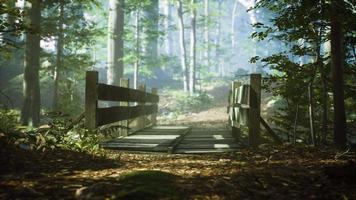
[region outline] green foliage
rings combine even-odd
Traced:
[[[0,132],[4,133],[5,134],[10,134],[16,127],[19,122],[19,112],[15,110],[5,109],[0,109]]]
[[[203,92],[197,93],[193,95],[188,95],[187,93],[181,92],[176,92],[172,94],[175,100],[171,108],[173,112],[180,114],[181,113],[197,112],[210,108],[212,105],[213,98],[212,100],[212,97],[204,91]]]

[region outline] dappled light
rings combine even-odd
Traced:
[[[293,0],[139,0],[1,0],[0,5],[0,199],[88,199],[166,200],[205,199],[209,200],[262,199],[356,199],[356,3],[349,0]]]

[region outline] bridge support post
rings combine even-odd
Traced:
[[[145,115],[141,115],[141,116],[137,118],[137,127],[138,129],[142,129],[145,128],[145,117],[146,117]],[[146,92],[146,86],[147,85],[143,84],[139,86],[138,90],[145,92]],[[145,100],[142,102],[138,103],[139,106],[141,106],[145,105]]]
[[[152,125],[156,125],[157,121],[157,112],[154,112],[151,116],[151,123]],[[158,91],[157,88],[152,88],[151,91],[151,93],[157,95]]]
[[[122,136],[127,136],[129,132],[129,120],[124,120],[120,122],[123,127],[122,129],[121,127],[120,134]],[[120,87],[130,88],[129,87],[129,79],[127,79],[121,78],[120,81]],[[121,101],[120,106],[123,106],[128,107],[129,106],[129,102],[122,102]]]
[[[88,129],[92,130],[96,128],[97,128],[97,112],[98,92],[98,72],[96,71],[87,71],[86,74],[85,98],[85,127]]]
[[[250,77],[250,81],[249,102],[249,107],[248,122],[249,138],[248,142],[250,147],[256,147],[259,145],[260,139],[260,126],[261,120],[260,122],[261,100],[261,74],[251,74]]]

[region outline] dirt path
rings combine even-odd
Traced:
[[[24,151],[11,146],[1,149],[0,199],[13,199],[17,198],[26,199],[102,199],[106,197],[112,199],[304,199],[356,199],[355,153],[349,153],[335,159],[336,151],[331,149],[319,149],[302,146],[298,147],[275,147],[265,146],[258,150],[245,150],[235,153],[200,155],[137,154],[113,152],[102,158],[66,151],[58,151],[43,153]]]

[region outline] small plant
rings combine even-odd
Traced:
[[[179,114],[179,112],[183,113],[192,112],[198,112],[208,108],[212,105],[212,97],[205,92],[200,92],[202,93],[199,93],[192,95],[185,94],[180,96],[177,96],[176,101],[175,109]]]
[[[7,109],[0,109],[0,132],[4,133],[5,134],[9,134],[16,129],[17,124],[18,126],[19,120],[19,112],[15,110]]]

